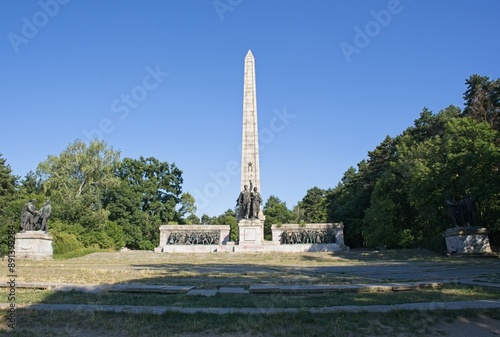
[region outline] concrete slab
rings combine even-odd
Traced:
[[[249,294],[249,291],[243,288],[231,287],[223,287],[219,288],[218,292],[222,294]]]
[[[360,287],[356,285],[337,285],[335,286],[334,286],[338,292],[358,292],[360,291]]]
[[[85,284],[62,284],[55,287],[54,290],[57,291],[67,292],[74,291],[86,293],[98,293],[103,292],[108,290],[111,286],[107,285]]]
[[[115,285],[110,287],[108,291],[113,292],[128,292],[133,293],[131,292],[144,293],[158,293],[171,294],[186,293],[195,287],[191,286],[174,286],[158,285],[136,284],[121,284]]]
[[[419,288],[416,284],[410,283],[390,283],[386,285],[389,286],[390,286],[392,291],[410,291],[415,290]]]
[[[289,294],[306,293],[308,292],[308,288],[306,286],[298,285],[283,285],[285,286],[280,286],[279,289],[280,293]]]
[[[187,294],[187,295],[191,295],[206,296],[208,297],[216,295],[218,291],[213,289],[191,289]]]
[[[250,293],[276,293],[280,292],[280,286],[278,285],[267,284],[263,285],[250,285],[249,290]]]
[[[307,285],[305,287],[309,293],[319,293],[334,292],[338,292],[338,290],[337,286],[331,285]]]
[[[423,282],[411,282],[418,288],[436,288],[440,287],[444,284],[454,283],[456,282],[443,281],[433,282],[429,281],[425,281]]]
[[[359,287],[359,291],[363,291],[382,292],[388,292],[392,291],[392,287],[391,285],[383,284],[358,284],[357,287]]]

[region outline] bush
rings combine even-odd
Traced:
[[[53,249],[54,255],[60,255],[79,250],[83,248],[83,245],[74,234],[67,233],[63,232],[52,232],[53,240]]]

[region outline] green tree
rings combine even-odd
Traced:
[[[201,218],[201,223],[204,224],[208,225],[215,224],[216,220],[216,217],[210,217],[209,215],[205,214],[203,214]]]
[[[10,167],[0,152],[0,255],[3,256],[8,252],[9,228],[14,228],[16,231],[19,227],[19,221],[21,208],[17,207],[16,199],[19,198],[18,189],[18,177],[14,176]]]
[[[264,240],[272,240],[272,233],[271,226],[274,224],[280,225],[281,224],[292,223],[297,221],[295,214],[290,210],[286,207],[286,202],[281,201],[278,197],[273,195],[268,198],[263,208],[263,212],[265,216],[264,227]]]
[[[186,192],[181,195],[180,200],[180,207],[178,211],[179,216],[178,216],[181,220],[180,224],[181,223],[187,224],[190,223],[192,224],[191,220],[192,221],[198,219],[196,223],[199,223],[199,220],[194,213],[196,212],[197,208],[195,204],[195,199],[192,195],[187,192]],[[187,216],[185,215],[188,214]]]
[[[371,194],[366,185],[363,184],[360,178],[361,173],[351,166],[344,174],[340,183],[334,189],[330,190],[326,197],[328,216],[329,222],[335,223],[342,222],[344,225],[344,235],[346,244],[353,248],[364,247],[364,242],[363,234],[364,220],[363,215],[365,210],[369,204],[369,197]],[[363,161],[358,164],[358,167],[363,167],[367,163]]]
[[[323,189],[317,187],[313,187],[307,191],[303,199],[298,203],[297,208],[300,209],[300,213],[302,214],[303,218],[299,219],[300,221],[304,221],[308,223],[326,223],[328,215],[327,212],[327,198],[326,200],[327,191]]]
[[[201,224],[201,220],[200,219],[196,214],[191,213],[186,217],[184,222],[189,225],[196,224]]]
[[[354,248],[363,247],[366,243],[363,231],[366,226],[365,212],[370,206],[371,197],[377,181],[390,167],[396,153],[395,147],[397,140],[388,136],[372,151],[368,152],[368,160],[362,160],[358,165],[358,170],[352,167],[347,170],[338,186],[332,190],[328,191],[325,201],[329,222],[342,222],[344,225],[345,239],[346,244]]]
[[[495,80],[491,80],[486,76],[480,76],[475,74],[466,80],[467,89],[464,94],[465,106],[463,114],[465,116],[471,117],[478,122],[485,122],[498,131],[500,131],[500,79]]]
[[[84,142],[78,139],[74,143],[69,145],[59,156],[49,155],[47,159],[39,164],[37,170],[37,175],[41,178],[44,189],[50,193],[55,191],[60,193],[66,198],[72,200],[84,195],[92,195],[98,197],[109,187],[119,183],[114,174],[116,166],[119,162],[120,153],[114,150],[103,141],[95,140],[88,145]]]
[[[182,216],[187,212],[194,210],[194,199],[187,193],[182,197],[182,172],[173,164],[162,162],[155,158],[147,158],[141,157],[137,159],[125,158],[117,168],[115,173],[121,184],[109,188],[103,199],[104,206],[109,212],[109,218],[122,226],[125,233],[126,246],[133,249],[152,249],[158,245],[159,235],[159,225],[173,223],[182,223]],[[182,198],[185,203],[181,205]]]
[[[13,199],[17,191],[17,184],[18,178],[12,174],[12,170],[8,164],[6,159],[2,158],[2,154],[0,152],[0,215],[2,215],[5,210],[5,206],[7,202]]]
[[[370,200],[370,205],[365,212],[363,234],[367,247],[377,247],[382,246],[388,248],[410,248],[418,245],[417,242],[422,239],[422,234],[419,229],[413,226],[414,212],[408,201],[408,196],[405,187],[406,182],[398,171],[396,166],[383,174],[377,181]]]
[[[230,209],[229,208],[226,212],[218,217],[214,224],[216,223],[222,225],[229,225],[230,227],[230,240],[233,241],[238,241],[238,235],[239,237],[238,228],[238,223],[236,219],[236,214],[234,210]]]
[[[43,191],[40,180],[37,176],[35,172],[31,171],[30,170],[20,182],[21,186],[21,187],[24,191],[25,194],[39,194],[43,193]]]
[[[411,201],[417,209],[419,222],[426,224],[430,227],[437,228],[438,233],[445,229],[449,222],[444,203],[446,199],[451,197],[461,199],[469,192],[476,199],[482,224],[493,228],[497,230],[499,225],[499,215],[500,178],[499,173],[500,149],[497,144],[498,132],[490,128],[487,123],[478,123],[469,118],[454,118],[447,123],[445,133],[442,138],[432,138],[416,147],[414,152],[409,195]]]
[[[85,231],[80,233],[79,240],[86,246],[95,246],[103,248],[120,248],[123,241],[119,240],[115,242],[113,238],[119,238],[122,234],[120,229],[108,220],[108,213],[103,207],[101,201],[103,195],[110,188],[119,184],[119,179],[113,174],[119,161],[120,154],[105,143],[97,140],[92,141],[88,145],[80,140],[76,140],[65,149],[59,156],[49,155],[47,159],[39,164],[37,168],[37,175],[47,197],[50,197],[53,208],[51,221],[58,220],[70,226],[82,226]]]

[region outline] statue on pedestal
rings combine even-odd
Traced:
[[[33,230],[34,224],[34,218],[37,212],[36,209],[35,203],[35,199],[31,199],[28,203],[25,204],[21,212],[21,219],[20,226],[23,232],[29,230],[29,231]]]
[[[38,230],[48,232],[47,220],[51,213],[51,205],[49,200],[46,201],[43,206],[40,210],[36,211],[35,199],[31,199],[28,203],[24,205],[21,214],[21,221],[20,225],[23,232],[28,231]]]
[[[44,206],[38,211],[34,221],[35,225],[35,228],[40,229],[38,230],[42,231],[48,232],[48,227],[47,220],[51,213],[51,205],[49,200],[47,200],[44,204]]]
[[[468,192],[465,197],[461,200],[457,200],[453,198],[450,198],[446,200],[447,209],[453,225],[454,227],[477,226],[477,218],[475,201],[473,197]]]
[[[252,199],[251,198],[251,191],[253,186],[251,180],[249,181],[250,185],[250,189],[249,190],[247,185],[244,185],[244,190],[240,192],[237,202],[239,216],[240,218],[249,219],[250,215]]]
[[[260,207],[261,207],[262,199],[257,187],[255,187],[251,193],[251,219],[259,219]]]

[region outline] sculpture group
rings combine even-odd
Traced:
[[[250,189],[248,189],[248,185],[244,185],[243,191],[241,191],[237,200],[237,204],[239,216],[239,218],[244,219],[259,219],[260,207],[261,207],[262,199],[257,187],[253,187],[252,181],[250,179]]]
[[[21,215],[21,220],[20,224],[22,232],[29,231],[38,230],[48,232],[48,227],[47,220],[51,213],[51,205],[49,199],[44,203],[43,207],[36,211],[35,199],[31,199],[28,203],[25,204],[22,210]]]
[[[216,231],[209,232],[171,232],[167,240],[167,245],[211,245],[218,244],[220,237],[220,233]]]
[[[473,197],[469,194],[462,200],[458,200],[451,198],[446,200],[446,204],[450,218],[454,227],[476,226],[478,225],[477,220],[475,201]]]
[[[325,244],[336,243],[336,231],[333,229],[328,229],[326,230],[293,230],[289,231],[284,229],[281,236],[280,244]]]

